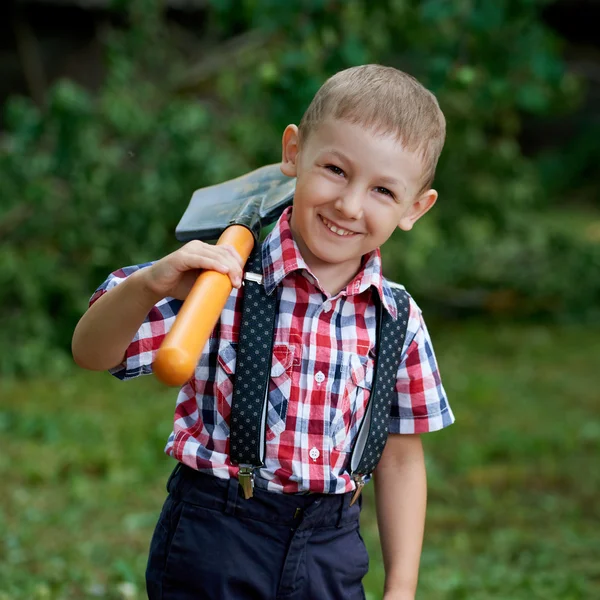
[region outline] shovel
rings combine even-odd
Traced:
[[[181,241],[218,239],[217,244],[230,244],[236,249],[245,264],[259,238],[261,228],[277,220],[285,208],[292,203],[296,181],[281,174],[279,163],[263,167],[235,179],[195,191],[189,205],[176,228],[176,238]],[[181,386],[191,378],[207,340],[214,328],[232,290],[232,285],[228,275],[206,269],[200,274],[182,306],[171,329],[164,339],[153,362],[153,372],[159,380],[168,385]]]

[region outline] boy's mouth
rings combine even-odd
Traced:
[[[321,215],[319,215],[321,220],[325,226],[332,232],[341,237],[356,235],[356,232],[344,229],[336,225]]]

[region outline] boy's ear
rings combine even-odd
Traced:
[[[289,177],[296,177],[297,173],[297,167],[296,163],[299,150],[299,140],[298,127],[293,124],[289,124],[284,131],[282,139],[282,159],[280,168],[283,174]]]
[[[416,198],[412,203],[410,207],[400,220],[398,227],[405,231],[411,230],[414,224],[429,210],[433,207],[438,197],[437,191],[433,189],[429,189]]]

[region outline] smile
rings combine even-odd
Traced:
[[[355,235],[357,232],[349,231],[337,226],[322,216],[320,216],[323,223],[328,229],[339,236],[344,236]]]

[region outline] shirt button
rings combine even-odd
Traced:
[[[330,311],[332,307],[331,302],[327,301],[324,303],[322,308],[325,313],[327,313]]]
[[[310,458],[314,461],[315,461],[319,458],[320,454],[319,450],[315,447],[314,447],[310,450],[309,454]]]
[[[323,373],[319,371],[315,375],[315,379],[318,383],[322,383],[325,379],[325,377]]]

